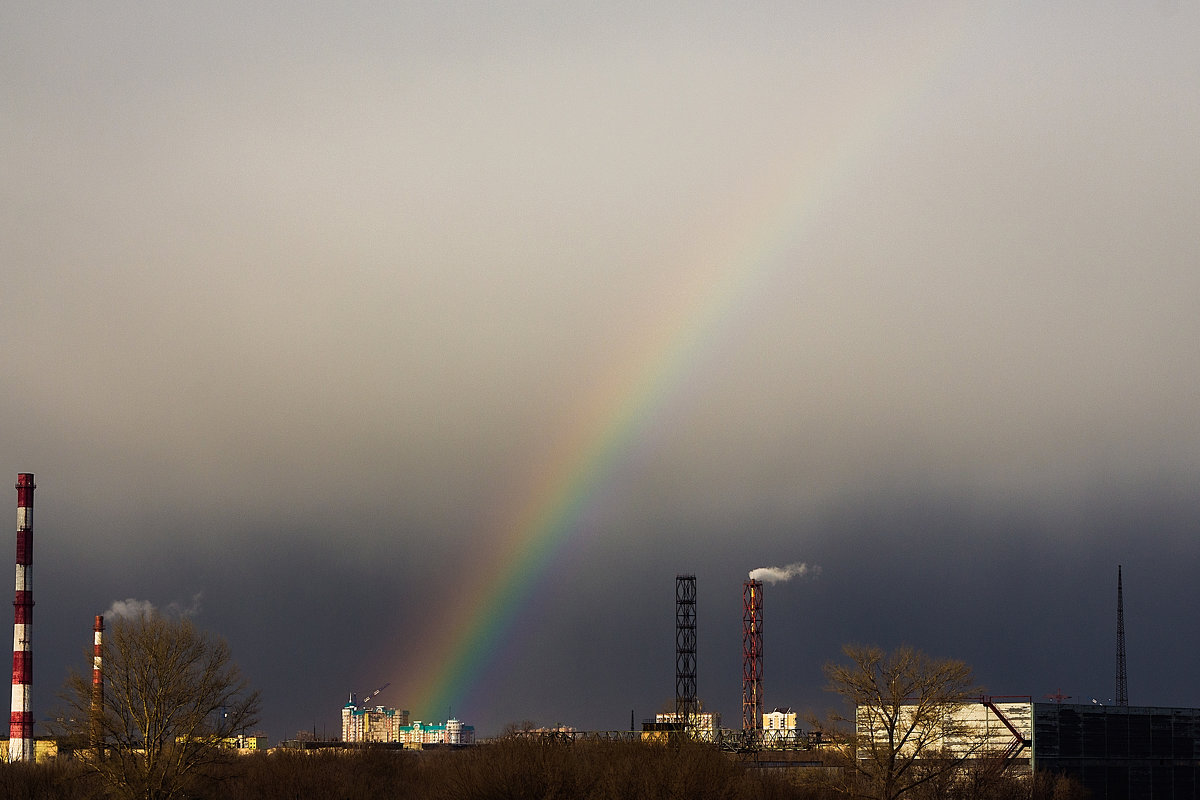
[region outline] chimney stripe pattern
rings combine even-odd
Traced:
[[[17,508],[14,645],[13,660],[13,675],[9,743],[9,762],[34,762],[33,718],[31,704],[33,663],[31,641],[34,602],[32,596],[33,532],[33,503],[35,486],[33,474],[19,473],[16,486],[18,498]]]

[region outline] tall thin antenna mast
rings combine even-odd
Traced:
[[[1123,605],[1122,573],[1120,564],[1118,570],[1117,605],[1117,644],[1116,667],[1116,689],[1115,702],[1117,706],[1128,706],[1126,663],[1126,654]]]

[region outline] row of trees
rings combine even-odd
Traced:
[[[969,667],[957,660],[934,659],[906,646],[887,653],[876,647],[845,647],[845,661],[825,666],[830,690],[844,699],[850,713],[812,722],[832,745],[818,754],[827,768],[769,776],[708,747],[652,747],[616,744],[550,748],[536,742],[509,741],[461,752],[422,755],[418,762],[403,753],[301,755],[281,753],[235,759],[227,741],[257,724],[261,700],[239,672],[225,640],[197,629],[188,619],[150,614],[114,621],[104,644],[105,692],[98,712],[91,677],[74,670],[65,687],[58,733],[66,749],[74,748],[77,756],[70,764],[44,768],[8,764],[0,773],[0,795],[19,797],[12,780],[34,781],[28,786],[57,786],[67,773],[77,794],[48,794],[44,796],[108,796],[140,800],[166,800],[183,797],[293,797],[358,796],[348,789],[372,777],[393,784],[384,797],[407,785],[424,796],[479,797],[500,793],[509,797],[759,797],[816,798],[855,797],[897,800],[1042,798],[1068,800],[1081,796],[1070,782],[1015,775],[1006,759],[985,754],[951,712],[979,695]],[[357,759],[366,761],[347,773],[344,766]],[[292,786],[292,793],[271,793],[278,786]]]

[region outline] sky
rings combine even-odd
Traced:
[[[753,569],[805,566],[764,590],[765,703],[821,715],[838,706],[821,672],[850,643],[912,647],[967,662],[988,694],[1109,701],[1114,694],[1117,568],[1123,569],[1130,703],[1197,707],[1200,440],[1200,102],[1197,2],[648,3],[5,3],[0,12],[0,416],[0,468],[36,474],[34,717],[48,719],[69,668],[86,669],[93,616],[157,607],[222,636],[263,700],[262,729],[274,741],[305,731],[334,736],[350,691],[429,721],[457,717],[487,736],[519,720],[621,730],[674,702],[675,575],[697,575],[697,693],[733,727],[740,725],[742,583]]]

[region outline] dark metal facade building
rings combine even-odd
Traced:
[[[1151,707],[1055,704],[1034,703],[1032,765],[1035,770],[1062,773],[1075,777],[1090,791],[1093,800],[1117,800],[1121,798],[1151,798],[1155,800],[1191,800],[1200,798],[1200,709]]]

